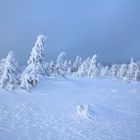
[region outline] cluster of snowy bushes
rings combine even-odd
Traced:
[[[31,52],[31,54],[26,67],[24,68],[19,67],[17,62],[16,62],[14,54],[12,51],[8,53],[7,57],[4,59],[0,60],[0,88],[8,90],[12,90],[18,87],[18,88],[22,88],[28,90],[36,85],[42,78],[46,76],[65,77],[66,75],[70,75],[80,77],[90,77],[92,78],[98,76],[110,77],[113,79],[122,79],[123,82],[140,81],[140,63],[137,62],[137,63],[133,61],[132,57],[131,60],[130,64],[113,64],[111,67],[107,66],[103,66],[102,64],[98,63],[96,59],[98,57],[94,54],[92,58],[88,57],[87,59],[83,60],[81,57],[77,56],[75,60],[73,62],[70,60],[65,59],[65,55],[66,55],[64,52],[60,53],[57,58],[56,61],[45,62],[44,57],[44,48],[47,37],[43,35],[39,35]]]

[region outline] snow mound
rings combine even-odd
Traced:
[[[82,105],[78,105],[77,108],[77,115],[81,118],[88,119],[89,120],[93,119],[94,116],[93,105],[89,104],[84,104]]]

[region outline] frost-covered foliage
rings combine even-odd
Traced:
[[[97,59],[96,61],[96,59],[97,55],[95,55],[91,58],[89,67],[88,72],[88,77],[94,77],[98,75]]]
[[[3,59],[0,60],[0,87],[4,89],[10,90],[14,89],[19,86],[21,88],[28,90],[36,85],[43,77],[48,76],[60,77],[64,77],[67,75],[75,76],[80,77],[88,77],[93,78],[98,76],[99,77],[108,77],[112,79],[120,79],[124,82],[128,82],[129,83],[132,81],[140,81],[140,61],[138,62],[134,62],[133,58],[131,58],[130,64],[114,64],[111,66],[105,66],[97,61],[97,56],[96,54],[91,57],[89,57],[85,59],[83,59],[79,56],[78,55],[74,61],[66,59],[66,53],[64,52],[60,53],[55,61],[45,62],[44,57],[44,47],[47,37],[43,35],[39,35],[31,52],[31,54],[27,63],[27,66],[19,67],[18,66],[13,54],[13,52],[9,52],[7,58]]]
[[[78,55],[73,63],[71,70],[71,72],[75,72],[79,69],[79,65],[80,66],[82,62],[82,58],[79,56]]]
[[[97,76],[110,77],[113,79],[120,79],[124,82],[139,81],[140,81],[140,65],[139,63],[135,63],[132,57],[130,64],[113,64],[111,67],[107,66],[103,66],[103,65],[99,63],[98,64],[96,59],[97,55],[93,55],[93,57],[91,58],[88,57],[86,60],[84,60],[78,68],[78,70],[73,73],[74,76],[83,77],[90,77],[92,78]]]
[[[37,38],[37,39],[33,48],[32,49],[30,57],[27,64],[28,64],[27,66],[21,75],[20,80],[20,87],[28,90],[29,89],[37,84],[38,81],[44,76],[45,76],[46,72],[45,74],[44,63],[43,64],[44,60],[44,47],[46,40],[46,36],[42,35],[39,35]]]
[[[48,71],[48,75],[51,76],[55,73],[55,62],[54,61],[50,61],[50,63],[47,63],[46,66],[46,70]]]
[[[74,75],[77,76],[82,77],[80,76],[85,77],[91,77],[91,78],[96,76],[100,74],[99,73],[97,62],[96,59],[97,55],[93,55],[92,59],[91,57],[90,59],[89,57],[81,63],[80,61],[81,64],[78,68],[78,69]]]
[[[140,69],[137,69],[135,72],[134,80],[136,81],[140,81]]]
[[[92,59],[88,58],[87,59],[83,61],[81,65],[80,65],[78,70],[74,75],[74,76],[83,77],[87,77],[88,76],[88,72],[91,60]]]
[[[19,72],[18,65],[15,59],[13,52],[11,52],[13,51],[9,52],[6,58],[1,60],[1,73],[0,82],[0,86],[2,89],[11,90],[15,89],[18,85],[18,81],[19,77],[18,78]]]
[[[55,76],[62,76],[62,78],[65,74],[64,61],[65,63],[65,54],[66,56],[65,52],[63,52],[59,54],[56,61],[54,73]]]
[[[123,83],[124,82],[139,81],[140,80],[140,76],[139,71],[140,73],[140,68],[138,64],[133,61],[133,58],[131,58],[130,64],[113,65],[112,65],[110,73],[111,73],[111,77],[117,78],[118,79],[122,79]]]
[[[58,56],[56,62],[62,66],[63,66],[64,62],[65,54],[66,56],[65,52],[61,52]]]
[[[133,58],[131,58],[131,62],[128,66],[128,68],[126,76],[128,80],[128,81],[132,81],[136,80],[135,74],[136,76],[136,71],[138,70],[138,66],[135,62],[134,64]]]
[[[122,64],[118,69],[117,72],[117,76],[116,74],[117,78],[124,80],[123,81],[127,80],[126,79],[128,67],[126,64]]]
[[[110,76],[113,78],[115,78],[120,75],[120,65],[116,64],[113,64],[110,69]]]
[[[63,52],[59,54],[56,60],[56,62],[52,61],[49,62],[51,63],[47,63],[45,64],[45,68],[48,72],[48,75],[56,77],[64,77],[65,76],[67,72],[67,66],[68,68],[67,63],[65,60],[65,55],[67,55]]]
[[[110,70],[108,66],[106,66],[102,67],[102,68],[99,75],[104,77],[108,77],[110,74],[111,76],[111,74]]]

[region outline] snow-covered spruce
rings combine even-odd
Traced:
[[[92,59],[91,57],[89,68],[88,71],[87,75],[88,73],[88,77],[94,77],[98,75],[98,71],[97,64],[95,63],[97,63],[96,59],[97,55],[95,55],[97,54],[93,55]]]
[[[64,63],[65,59],[65,54],[66,56],[65,52],[63,52],[59,54],[56,61],[55,70],[54,72],[55,76],[60,76],[64,77],[65,73]]]
[[[51,76],[54,74],[55,70],[55,62],[54,61],[50,61],[50,62],[45,64],[45,69],[50,77]]]
[[[87,71],[89,68],[90,62],[90,58],[87,58],[87,59],[83,61],[81,65],[80,65],[78,70],[74,75],[74,76],[83,77],[87,77],[88,73],[88,71]]]
[[[46,63],[46,67],[44,68],[48,71],[48,75],[56,77],[64,77],[66,75],[67,71],[67,67],[68,67],[65,61],[65,54],[66,56],[65,52],[61,52],[58,56],[56,60],[56,62],[52,61],[51,60],[49,64]]]
[[[120,70],[120,65],[116,64],[113,64],[110,69],[110,75],[113,79],[117,77],[120,77],[120,74],[122,70]],[[122,67],[122,69],[123,69],[123,68]],[[122,73],[122,75],[123,75],[123,74]]]
[[[77,56],[75,61],[73,63],[71,70],[72,73],[77,72],[78,69],[82,62],[82,58],[79,56]]]
[[[127,72],[126,77],[128,80],[129,81],[135,81],[136,79],[135,75],[136,77],[136,72],[138,69],[138,65],[135,63],[134,62],[133,58],[131,58],[131,61],[129,65],[128,64],[128,68]]]
[[[95,53],[95,56],[94,54],[92,58],[88,58],[82,62],[82,63],[79,67],[76,73],[76,74],[73,75],[77,76],[82,77],[80,76],[85,77],[91,77],[91,78],[96,76],[99,75],[99,71],[97,66],[97,62],[96,59],[97,55]]]
[[[108,66],[104,66],[104,68],[103,66],[100,72],[100,76],[105,77],[107,77],[111,75],[111,74],[110,70]]]
[[[13,51],[9,52],[6,58],[2,60],[1,65],[2,67],[1,72],[0,83],[0,87],[3,89],[8,90],[12,90],[16,88],[18,86],[19,82],[18,79],[19,81],[19,68],[14,56],[13,52],[11,52]]]
[[[20,80],[20,87],[27,90],[36,85],[39,80],[44,76],[45,76],[44,61],[44,47],[47,37],[43,35],[39,35],[37,38],[37,39],[33,48],[32,49],[30,57],[27,64],[28,64],[27,66],[21,75]]]
[[[127,82],[127,76],[128,66],[126,64],[122,64],[119,69],[118,68],[117,75],[116,74],[117,78],[121,79],[125,82]]]
[[[140,69],[137,69],[135,72],[135,78],[134,76],[135,81],[140,81]]]

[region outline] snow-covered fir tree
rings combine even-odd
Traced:
[[[50,61],[49,64],[48,72],[50,76],[54,76],[55,70],[55,62],[54,61]]]
[[[117,75],[116,74],[117,78],[122,79],[122,80],[125,79],[125,78],[127,75],[128,66],[126,64],[122,64],[119,69],[118,68]]]
[[[108,77],[110,74],[110,70],[108,66],[103,66],[105,67],[102,67],[100,74],[100,76]]]
[[[68,74],[68,62],[69,61],[65,60],[63,65],[65,73]]]
[[[51,63],[47,62],[44,64],[44,68],[46,76],[50,76],[50,64]]]
[[[57,77],[64,77],[66,72],[65,71],[64,64],[65,60],[65,56],[66,56],[65,52],[62,52],[58,55],[54,69],[54,71],[53,75]]]
[[[103,65],[101,63],[97,63],[97,67],[99,76],[100,76],[102,68],[103,68]]]
[[[19,68],[17,63],[15,59],[14,53],[11,51],[10,51],[5,59],[3,59],[1,63],[2,63],[2,69],[3,69],[1,73],[2,73],[1,77],[0,78],[0,87],[3,89],[9,90],[13,90],[14,89],[18,86],[19,82],[18,79],[19,81]]]
[[[56,62],[57,63],[61,65],[62,66],[63,66],[65,59],[66,53],[65,52],[61,52],[58,56]]]
[[[113,78],[117,78],[117,74],[119,69],[120,69],[120,65],[116,64],[113,64],[110,69],[110,76]]]
[[[75,61],[73,63],[72,67],[71,72],[76,72],[81,64],[82,62],[82,58],[79,56],[77,56]]]
[[[90,60],[89,68],[87,69],[88,73],[87,72],[89,78],[90,76],[91,78],[97,76],[99,71],[98,72],[97,62],[96,57],[97,59],[97,55],[96,54],[94,55],[93,56]]]
[[[132,57],[130,63],[128,66],[127,74],[126,75],[125,79],[127,79],[127,81],[130,81],[128,82],[133,81],[135,80],[135,74],[138,68],[138,66],[134,61]]]
[[[71,76],[72,72],[72,61],[70,60],[68,60],[68,65],[67,74],[70,74]]]
[[[80,65],[78,70],[74,75],[73,73],[74,76],[83,77],[87,77],[88,76],[88,72],[91,60],[89,57],[87,59],[83,61],[81,65]]]
[[[136,81],[140,81],[140,69],[138,69],[135,71],[135,75],[134,80]]]
[[[21,75],[20,82],[20,87],[28,90],[29,89],[37,84],[38,81],[44,76],[45,76],[46,72],[45,74],[44,61],[44,47],[47,37],[43,35],[39,35],[37,38],[37,39],[33,48],[32,49],[30,57],[27,63],[28,64],[27,66]]]

